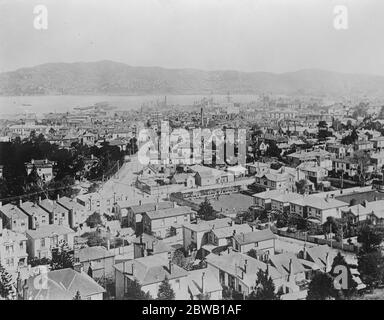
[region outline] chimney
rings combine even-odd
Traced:
[[[176,205],[175,201],[172,201],[172,207],[175,208],[176,206]]]
[[[0,200],[0,209],[2,206],[2,202]]]
[[[23,300],[28,300],[28,289],[27,280],[25,280],[25,282],[22,288],[22,290]]]
[[[141,207],[142,204],[142,200],[139,200],[139,204]]]
[[[61,200],[60,199],[60,197],[58,193],[57,195],[57,201]]]
[[[247,259],[245,259],[244,266],[244,273],[248,272],[247,271]]]
[[[22,202],[23,204],[21,197],[19,200],[19,206],[22,206]]]
[[[108,239],[107,242],[107,250],[110,250],[110,239]]]
[[[155,211],[158,211],[159,207],[157,203],[155,206]]]
[[[290,259],[289,264],[288,270],[289,274],[288,277],[288,281],[291,281],[292,273],[292,259]]]
[[[368,203],[367,199],[366,201],[365,199],[362,204],[365,208],[367,207]]]
[[[174,273],[173,272],[173,264],[171,259],[169,259],[168,268],[169,275],[170,274]]]
[[[38,199],[38,204],[41,204],[41,196],[39,196]]]
[[[204,284],[205,272],[202,272],[202,280],[201,291],[203,295],[204,293]]]

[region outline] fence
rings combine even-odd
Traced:
[[[332,248],[339,249],[350,252],[356,252],[358,248],[354,245],[346,244],[340,242],[328,240],[306,235],[305,233],[295,232],[297,233],[292,233],[285,231],[280,230],[276,230],[275,233],[276,233],[280,236],[282,236],[292,238],[298,240],[314,243],[319,245],[323,245],[325,244],[331,246]]]

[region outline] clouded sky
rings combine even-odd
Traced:
[[[26,66],[31,66],[48,62],[63,62],[112,60],[126,63],[133,66],[158,66],[174,68],[195,68],[212,70],[231,69],[246,71],[260,71],[283,72],[309,68],[315,68],[354,73],[384,74],[384,0],[378,0],[38,0],[0,0],[0,71],[7,71]],[[37,4],[45,4],[48,10],[48,30],[36,30],[33,25],[34,18],[33,9]],[[345,5],[348,10],[348,30],[338,30],[334,28],[334,9],[335,5]]]

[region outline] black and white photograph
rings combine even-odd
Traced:
[[[131,312],[147,317],[165,316],[169,318],[205,315],[230,316],[237,319],[261,305],[250,300],[296,300],[384,300],[384,1],[376,0],[0,0],[0,300],[143,300],[130,305]]]

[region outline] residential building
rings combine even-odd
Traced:
[[[26,235],[28,240],[27,243],[27,251],[30,257],[43,258],[52,258],[52,249],[58,248],[60,244],[64,241],[67,243],[69,248],[73,248],[74,242],[74,238],[75,232],[71,229],[67,227],[58,225],[47,225],[39,227],[35,230],[27,230]]]
[[[217,229],[227,227],[232,225],[232,219],[228,218],[221,219],[217,219],[208,221],[201,221],[194,223],[183,224],[183,246],[186,251],[190,251],[194,249],[199,250],[203,245],[208,244],[208,233],[213,229]]]
[[[284,281],[283,277],[276,268],[261,261],[253,258],[245,254],[237,252],[230,252],[229,254],[217,255],[211,254],[206,257],[207,269],[213,272],[221,284],[237,291],[241,293],[246,297],[255,289],[258,271],[261,270],[265,272],[267,271],[274,283],[276,293],[284,285]]]
[[[85,223],[87,219],[93,212],[90,211],[85,207],[78,203],[75,199],[71,199],[67,197],[62,197],[57,200],[57,203],[69,211],[69,225],[71,228],[75,228],[80,227]]]
[[[261,250],[269,255],[275,255],[275,241],[276,237],[270,229],[264,229],[245,233],[236,233],[233,237],[233,246],[235,250],[242,253],[246,253],[253,249],[257,250]]]
[[[92,247],[86,247],[79,249],[75,249],[74,258],[76,263],[80,263],[83,271],[92,276],[93,279],[114,279],[114,267],[115,255],[104,247],[100,246],[94,246]]]
[[[24,233],[27,229],[28,231],[28,216],[20,209],[16,206],[12,204],[8,203],[10,204],[2,205],[0,202],[0,214],[3,221],[3,227],[11,230],[15,232]]]
[[[45,283],[46,287],[44,288],[34,285],[39,279],[37,278],[42,276],[40,275],[35,275],[27,279],[19,290],[19,296],[24,300],[73,300],[77,293],[79,293],[82,300],[103,300],[105,289],[98,284],[89,276],[84,272],[78,272],[70,268],[48,271],[44,276],[47,279]]]
[[[214,274],[213,270],[204,269],[190,270],[187,278],[188,286],[188,292],[190,296],[190,300],[199,300],[203,297],[209,300],[222,300],[222,286],[218,278]]]
[[[143,231],[146,233],[156,235],[157,237],[164,238],[170,235],[170,228],[181,229],[182,224],[187,224],[191,221],[191,217],[192,211],[189,207],[185,206],[178,207],[174,207],[167,209],[145,212],[143,215]]]
[[[27,172],[27,175],[29,175],[35,167],[38,175],[43,181],[48,182],[53,179],[53,167],[56,163],[47,159],[41,160],[37,160],[33,159],[29,162],[25,163]]]
[[[156,255],[152,255],[136,259],[115,264],[116,299],[124,299],[124,296],[128,293],[129,283],[135,280],[138,281],[143,291],[150,294],[152,298],[156,298],[160,284],[167,278],[171,287],[174,291],[176,300],[185,300],[189,298],[188,289],[188,272],[174,264],[168,259]]]
[[[0,220],[0,263],[8,272],[14,276],[20,268],[23,268],[27,266],[27,261],[28,255],[26,250],[27,248],[27,239],[25,235],[8,229],[3,229],[1,219]]]
[[[58,204],[56,200],[45,199],[40,201],[39,201],[38,205],[49,214],[50,225],[51,224],[69,226],[69,210]]]
[[[43,226],[49,225],[50,222],[49,213],[44,210],[36,203],[28,201],[26,202],[21,202],[21,199],[19,207],[28,217],[29,225],[29,229],[35,229],[40,227]]]

